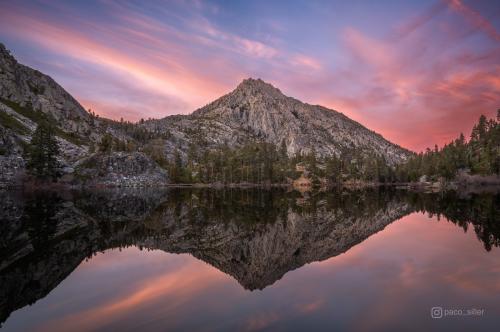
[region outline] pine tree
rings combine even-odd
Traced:
[[[500,109],[497,113],[497,120],[493,119],[488,119],[483,115],[481,115],[478,122],[472,129],[470,142],[466,142],[463,133],[459,138],[440,149],[438,149],[436,145],[434,150],[427,149],[424,154],[415,155],[404,165],[398,167],[398,177],[401,179],[407,179],[411,181],[417,180],[419,176],[426,175],[434,178],[441,176],[450,179],[454,177],[460,169],[468,168],[474,174],[488,175],[491,174],[500,174]]]
[[[479,119],[478,126],[478,135],[480,140],[483,140],[487,131],[488,126],[487,123],[487,119],[485,115],[481,115]]]
[[[112,136],[108,133],[106,133],[101,140],[100,144],[99,145],[99,151],[102,152],[108,153],[111,152],[113,144],[113,140]]]
[[[341,163],[339,159],[338,159],[334,156],[331,157],[326,160],[326,172],[328,179],[331,184],[336,184],[340,183],[341,179]]]
[[[30,173],[38,179],[45,180],[55,180],[59,175],[58,169],[59,165],[57,158],[60,151],[54,132],[54,128],[47,122],[41,122],[36,129],[32,137],[28,154],[28,163],[27,167]]]
[[[279,154],[281,159],[288,159],[287,148],[285,140],[282,140],[280,149]],[[499,109],[499,113],[500,115],[500,111]]]
[[[170,174],[171,178],[174,183],[181,183],[185,180],[183,174],[184,172],[182,158],[178,149],[176,149],[174,153],[174,161],[171,170]]]

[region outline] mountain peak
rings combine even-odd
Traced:
[[[280,90],[271,84],[266,82],[259,78],[256,79],[252,78],[247,78],[240,83],[235,90],[235,92],[242,92],[248,95],[257,95],[257,94],[275,97],[285,97]]]
[[[8,59],[9,61],[13,61],[13,62],[17,63],[17,62],[12,55],[10,51],[6,48],[4,44],[0,42],[0,59],[7,59],[3,61],[5,61]]]
[[[241,83],[237,86],[247,87],[248,86],[267,85],[272,85],[268,83],[267,83],[260,78],[254,79],[256,78],[248,77],[250,78],[243,79]]]
[[[360,124],[333,110],[304,103],[292,97],[286,96],[277,88],[261,79],[247,78],[240,83],[236,89],[194,112],[189,118],[203,124],[206,128],[210,128],[210,135],[213,142],[228,142],[234,146],[250,139],[262,140],[275,144],[285,143],[287,152],[291,156],[298,154],[305,155],[314,150],[318,156],[340,156],[354,149],[384,157],[391,166],[407,159],[409,152],[386,140],[381,136],[369,130]]]

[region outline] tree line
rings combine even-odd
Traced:
[[[460,170],[482,175],[500,175],[500,109],[496,119],[487,119],[483,114],[474,126],[469,141],[462,133],[458,138],[441,148],[428,149],[424,152],[414,155],[405,163],[392,168],[383,157],[374,152],[353,148],[342,150],[339,155],[325,157],[319,156],[313,148],[309,153],[289,156],[284,141],[279,146],[263,141],[250,141],[236,148],[224,144],[215,148],[199,142],[190,144],[187,148],[175,148],[168,158],[164,151],[165,134],[147,133],[145,129],[128,122],[120,122],[115,125],[135,137],[134,140],[119,139],[107,133],[102,138],[99,144],[90,146],[90,152],[109,153],[113,151],[143,151],[169,172],[172,183],[271,184],[287,183],[303,174],[309,178],[313,185],[330,184],[339,184],[351,180],[382,183],[409,182],[418,181],[424,174],[434,181],[440,178],[453,179]],[[59,153],[55,129],[48,123],[43,120],[34,132],[28,152],[28,171],[37,178],[56,179],[59,175],[57,157]],[[297,169],[297,165],[302,165],[306,172]]]
[[[332,185],[339,184],[347,180],[356,179],[374,182],[388,182],[394,179],[394,170],[390,168],[383,157],[363,150],[347,150],[340,156],[320,157],[314,149],[308,153],[289,156],[284,142],[278,147],[273,144],[265,142],[248,142],[240,147],[231,148],[227,145],[223,145],[217,148],[201,148],[194,144],[190,145],[185,154],[179,149],[174,150],[174,157],[168,161],[161,152],[148,151],[155,161],[169,171],[171,181],[175,183],[203,183],[240,184],[244,183],[253,184],[283,184],[295,180],[302,174],[310,180],[313,185],[327,184]],[[304,170],[297,167],[299,164]]]
[[[238,148],[231,148],[225,144],[216,149],[200,148],[194,144],[190,144],[184,157],[180,151],[175,149],[173,160],[160,162],[169,170],[171,180],[175,183],[255,183],[262,184],[285,183],[287,178],[295,176],[295,172],[285,150],[276,148],[274,144],[263,142],[255,142],[245,144]]]
[[[469,140],[462,134],[456,139],[440,148],[428,149],[424,152],[412,156],[404,163],[391,168],[383,156],[371,151],[353,148],[345,149],[337,156],[320,157],[313,148],[308,154],[298,154],[289,158],[284,141],[279,148],[273,144],[262,142],[247,143],[240,148],[231,149],[226,145],[216,149],[197,149],[195,145],[190,146],[184,159],[179,151],[175,152],[173,161],[163,161],[163,165],[169,169],[173,183],[211,183],[215,182],[228,183],[284,183],[301,175],[296,169],[296,165],[302,164],[313,184],[339,184],[351,180],[382,183],[415,182],[425,175],[431,180],[445,179],[451,180],[461,171],[472,174],[485,175],[500,175],[500,110],[498,110],[496,119],[488,119],[483,114],[474,126]]]
[[[396,176],[398,181],[403,182],[407,182],[418,181],[421,176],[428,176],[431,180],[435,180],[441,177],[447,179],[453,179],[457,174],[461,170],[471,174],[486,175],[500,175],[500,110],[499,108],[496,119],[488,119],[483,115],[480,116],[479,120],[474,126],[468,142],[463,134],[453,141],[445,145],[440,149],[436,146],[432,150],[428,148],[426,151],[415,155],[409,159],[406,163],[401,165],[396,168]]]

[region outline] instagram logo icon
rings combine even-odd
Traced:
[[[432,307],[431,310],[431,317],[435,319],[438,319],[443,317],[443,311],[442,307]]]

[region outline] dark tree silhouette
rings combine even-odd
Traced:
[[[32,137],[28,153],[28,169],[30,173],[38,179],[43,180],[55,180],[59,175],[59,164],[57,157],[60,151],[59,146],[54,133],[54,129],[48,122],[40,122]]]

